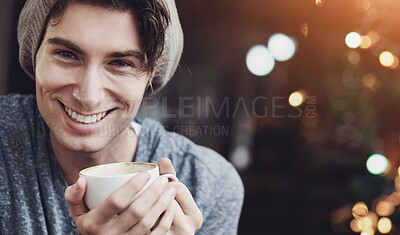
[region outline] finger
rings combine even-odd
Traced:
[[[124,231],[126,231],[141,221],[148,214],[150,210],[156,203],[160,198],[166,188],[169,180],[165,177],[160,177],[154,181],[139,197],[135,199],[131,205],[125,210],[116,218],[115,223],[119,225]],[[143,235],[144,231],[141,232]],[[152,226],[148,227],[151,228]]]
[[[160,159],[158,164],[159,166],[159,171],[160,175],[167,174],[171,174],[176,175],[176,173],[171,161],[169,158],[164,158]]]
[[[70,215],[75,222],[76,218],[82,215],[87,213],[89,211],[84,202],[83,199],[86,189],[86,181],[85,179],[80,177],[75,184],[68,187],[65,191],[65,198],[69,206]]]
[[[129,230],[129,233],[136,234],[144,234],[146,230],[147,231],[154,227],[156,227],[158,221],[157,221],[161,216],[163,212],[165,212],[170,205],[174,198],[176,193],[176,189],[173,187],[168,187],[160,198],[149,211],[143,219]]]
[[[200,210],[197,206],[189,190],[184,184],[177,182],[171,182],[170,184],[176,188],[177,189],[177,193],[175,197],[176,202],[178,203],[184,214],[193,218],[193,221],[196,228],[200,228],[203,222],[203,218],[202,214]]]
[[[150,174],[146,172],[142,172],[131,179],[121,187],[112,193],[106,200],[101,203],[96,207],[88,213],[99,215],[95,217],[95,224],[101,224],[106,222],[113,218],[121,211],[126,207],[134,195],[138,193],[146,184],[150,178]]]
[[[193,217],[185,215],[181,207],[176,200],[173,200],[168,209],[169,210],[174,211],[174,218],[172,224],[173,228],[174,226],[174,231],[178,233],[179,234],[194,234],[201,227],[202,223],[202,217]]]
[[[162,217],[161,221],[159,223],[153,230],[151,233],[151,235],[162,235],[167,234],[167,233],[170,229],[172,225],[172,223],[174,219],[174,211],[172,210],[167,210]]]
[[[196,204],[188,188],[183,184],[179,182],[171,182],[171,185],[176,188],[177,192],[175,199],[178,202],[182,209],[185,214],[192,214],[192,211],[198,209]]]

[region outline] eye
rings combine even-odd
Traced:
[[[110,64],[114,66],[122,68],[127,67],[125,68],[132,67],[133,67],[133,64],[127,61],[119,60],[113,60],[115,61],[111,61]]]
[[[69,51],[59,51],[55,53],[57,53],[57,54],[66,59],[75,59],[76,57],[77,56],[73,53]]]

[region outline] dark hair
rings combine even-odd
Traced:
[[[48,17],[48,22],[55,19],[57,24],[61,18],[68,4],[72,2],[76,3],[80,3],[123,11],[131,12],[136,17],[137,23],[137,28],[139,33],[141,50],[144,54],[142,66],[142,71],[153,71],[157,63],[161,59],[162,52],[164,48],[165,36],[166,29],[170,21],[170,15],[166,6],[162,0],[58,0],[54,5]]]

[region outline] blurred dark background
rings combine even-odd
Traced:
[[[210,147],[224,156],[235,165],[243,180],[246,192],[244,205],[239,227],[239,234],[352,234],[364,232],[364,234],[400,234],[399,205],[400,201],[397,170],[400,163],[399,135],[400,131],[400,107],[397,103],[400,97],[400,75],[398,65],[400,34],[400,2],[396,0],[199,0],[188,1],[176,0],[185,37],[184,51],[180,66],[174,77],[162,91],[145,101],[140,114],[161,120],[167,129],[185,135],[197,143]],[[34,94],[34,82],[19,68],[16,29],[18,14],[25,1],[20,0],[2,0],[0,8],[1,25],[0,48],[0,94],[15,93]],[[290,60],[283,62],[276,61],[272,72],[264,76],[253,75],[246,67],[246,55],[250,48],[256,44],[267,45],[269,37],[276,33],[282,33],[296,40],[296,52]],[[390,161],[385,173],[375,175],[367,172],[366,161],[370,155],[377,153],[384,155]],[[364,36],[360,47],[352,49],[345,44],[345,36],[352,31]],[[304,100],[299,107],[293,107],[288,100],[290,95],[298,90]],[[358,216],[354,204],[361,201],[368,207],[369,213]],[[383,51],[391,52],[393,63],[383,66],[380,56]],[[392,224],[387,233],[388,226],[376,221],[388,217]]]

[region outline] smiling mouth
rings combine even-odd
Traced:
[[[96,123],[100,121],[112,111],[114,110],[114,109],[103,112],[98,113],[90,115],[86,115],[80,114],[72,110],[63,104],[61,103],[67,115],[73,120],[79,123],[90,124]]]

